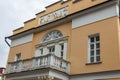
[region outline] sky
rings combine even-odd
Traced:
[[[8,45],[5,43],[4,38],[8,36],[12,35],[12,31],[20,27],[22,27],[24,22],[35,17],[35,14],[44,10],[45,10],[45,6],[49,5],[59,0],[48,0],[50,1],[46,0],[0,0],[0,67],[6,67],[7,59],[8,59],[9,49]]]

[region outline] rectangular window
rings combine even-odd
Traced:
[[[89,42],[88,47],[89,45],[89,51],[88,56],[89,54],[88,59],[89,61],[87,62],[91,63],[95,63],[100,62],[100,36],[98,35],[92,35],[94,36],[89,36]]]
[[[21,58],[21,53],[17,54],[15,56],[15,61],[19,61]]]

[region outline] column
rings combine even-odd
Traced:
[[[55,46],[55,55],[59,57],[60,57],[60,46],[61,45],[57,44]]]
[[[66,61],[67,53],[67,41],[65,41],[64,44],[64,53],[63,51],[64,55],[63,57]]]

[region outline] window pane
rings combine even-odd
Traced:
[[[96,50],[96,55],[100,55],[100,50]]]
[[[96,48],[100,48],[100,43],[96,43]]]
[[[63,52],[61,52],[61,57],[63,57]]]
[[[90,47],[90,49],[94,49],[94,44],[91,44]]]
[[[96,56],[96,61],[99,62],[100,60],[100,56]]]
[[[94,56],[94,51],[91,51],[90,56]]]
[[[61,45],[61,50],[64,50],[64,44]]]
[[[94,37],[91,37],[90,40],[90,42],[94,42]]]
[[[96,36],[96,41],[100,41],[100,40],[99,36]]]
[[[91,63],[94,62],[94,57],[91,57],[90,60]]]

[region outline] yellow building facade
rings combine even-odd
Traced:
[[[22,27],[13,31],[13,35],[6,37],[7,40],[7,38],[11,40],[10,50],[8,59],[7,68],[5,75],[6,76],[6,80],[120,80],[120,32],[119,9],[120,5],[119,2],[120,0],[71,0],[61,1],[61,0],[57,2],[46,7],[46,10],[36,14],[36,17],[28,21],[24,22],[24,27]]]

